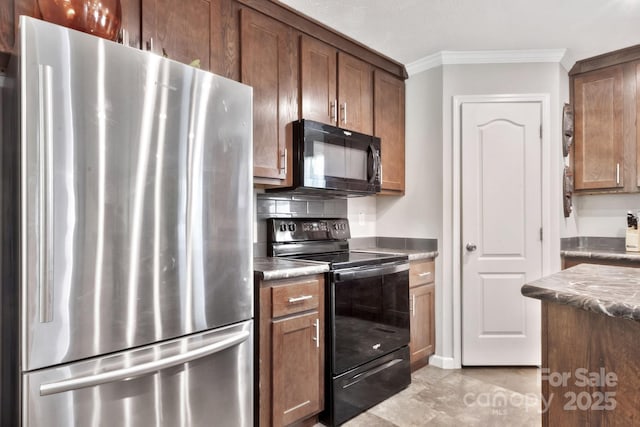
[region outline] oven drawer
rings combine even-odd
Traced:
[[[410,262],[410,287],[414,287],[420,285],[430,283],[434,281],[435,263],[433,260],[421,260]]]
[[[275,318],[305,311],[316,309],[319,305],[319,298],[322,291],[321,281],[316,278],[310,278],[303,281],[291,284],[276,285],[271,288],[272,294],[272,317]]]
[[[323,419],[331,419],[331,425],[338,425],[368,409],[407,387],[411,381],[409,354],[409,349],[405,346],[395,351],[332,379],[330,383],[332,398],[327,409],[322,416]]]

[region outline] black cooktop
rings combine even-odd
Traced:
[[[314,261],[326,262],[330,263],[331,270],[369,265],[379,264],[388,262],[401,261],[409,259],[406,255],[402,255],[383,253],[361,252],[349,251],[351,252],[339,253],[333,253],[311,254],[296,256],[298,259]]]
[[[269,256],[284,256],[304,260],[327,262],[332,270],[408,260],[407,255],[354,251],[349,251],[348,240],[351,236],[348,218],[334,218],[330,219],[318,218],[270,218],[267,222],[267,250]]]

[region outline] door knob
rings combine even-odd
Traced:
[[[472,252],[476,250],[477,248],[476,244],[474,243],[467,243],[466,246],[467,251]]]

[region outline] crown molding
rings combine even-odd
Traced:
[[[493,50],[471,51],[442,51],[405,65],[409,76],[443,65],[464,64],[486,64],[509,63],[538,63],[545,62],[560,63],[565,56],[567,51],[566,49],[537,49],[533,50]]]

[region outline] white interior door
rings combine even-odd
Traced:
[[[487,103],[462,103],[462,170],[461,174],[462,192],[461,232],[462,248],[462,365],[536,365],[540,363],[540,301],[522,297],[520,290],[524,283],[540,277],[542,272],[541,157],[541,102],[485,102]]]

